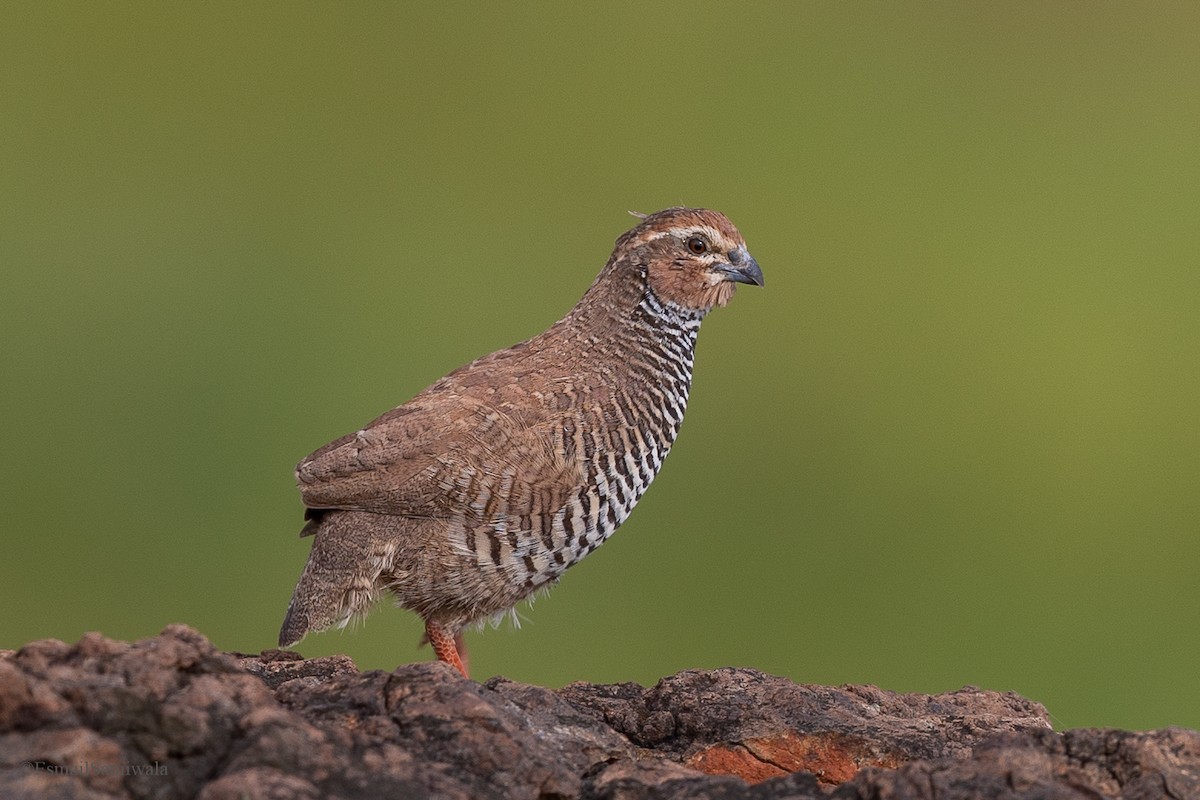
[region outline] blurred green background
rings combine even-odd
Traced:
[[[556,686],[574,680],[652,682],[681,668],[747,665],[809,683],[871,682],[893,689],[938,692],[971,683],[1044,701],[1060,726],[1200,727],[1200,365],[1200,6],[1030,2],[994,4],[700,4],[516,5],[43,3],[6,8],[0,28],[0,376],[4,552],[0,564],[0,647],[99,630],[112,637],[143,638],[178,620],[198,627],[224,649],[271,648],[307,550],[291,468],[300,457],[406,399],[453,367],[540,331],[575,303],[637,211],[684,203],[722,209],[740,226],[768,278],[705,323],[689,417],[662,475],[625,528],[511,628],[469,635],[474,673]],[[310,636],[305,655],[345,652],[370,669],[431,657],[410,614],[382,608],[359,631]]]

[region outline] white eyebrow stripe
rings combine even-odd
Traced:
[[[707,225],[692,225],[690,226],[670,229],[670,232],[682,237],[699,234],[705,236],[714,242],[724,241],[724,237],[715,229]]]
[[[714,228],[707,225],[700,224],[675,227],[638,238],[642,242],[650,242],[668,236],[675,236],[681,238],[698,234],[706,237],[721,249],[727,249],[733,246]]]

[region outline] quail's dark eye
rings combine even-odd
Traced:
[[[691,253],[697,255],[702,255],[708,252],[709,248],[709,244],[707,240],[700,236],[693,236],[687,240],[686,245]]]

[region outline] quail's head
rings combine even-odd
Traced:
[[[743,237],[728,218],[718,212],[702,209],[672,208],[645,217],[642,223],[619,238],[614,258],[627,260],[644,271],[650,287],[658,298],[684,309],[706,311],[729,302],[738,283],[762,286],[764,281],[760,267],[748,251]]]

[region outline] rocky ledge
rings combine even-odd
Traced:
[[[74,645],[46,639],[0,655],[0,798],[199,798],[206,800],[253,798],[703,798],[879,800],[981,798],[1200,800],[1200,733],[1179,728],[1142,732],[1090,729],[1053,732],[1042,707],[1019,696],[968,688],[940,695],[896,694],[868,686],[808,687],[745,668],[681,672],[653,686],[574,684],[555,691],[495,678],[483,684],[465,680],[441,663],[420,663],[388,671],[361,672],[345,657],[305,660],[292,652],[268,651],[256,656],[224,653],[187,626],[172,625],[155,637],[129,644],[90,633]]]

